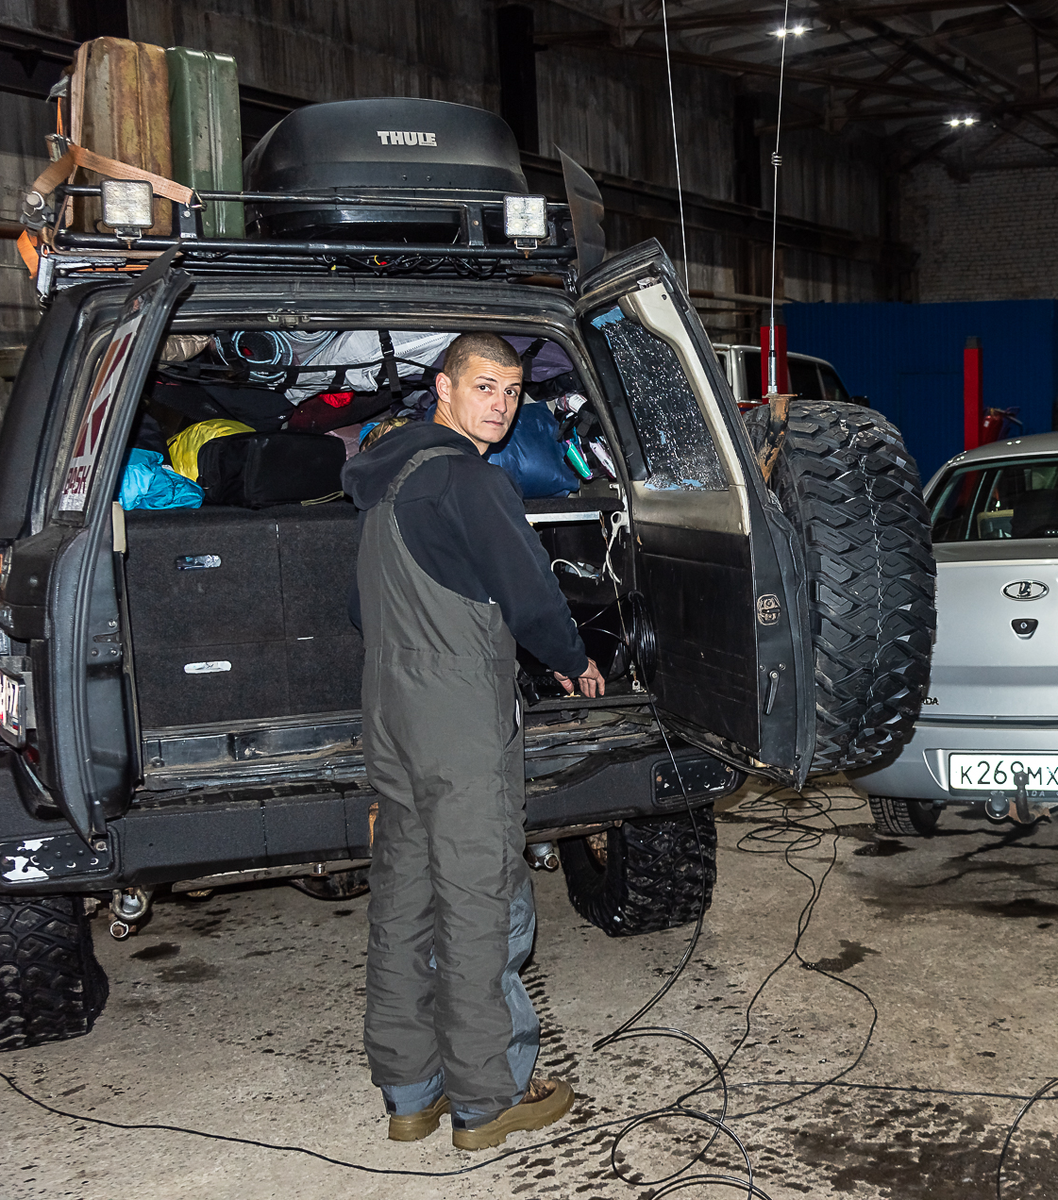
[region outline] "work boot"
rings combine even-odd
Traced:
[[[494,1147],[504,1142],[509,1133],[520,1130],[539,1130],[557,1121],[568,1112],[574,1101],[574,1092],[568,1083],[558,1080],[533,1078],[522,1100],[518,1104],[504,1110],[490,1122],[472,1129],[453,1128],[453,1145],[459,1149],[474,1150]]]
[[[438,1128],[442,1116],[449,1111],[448,1098],[442,1094],[434,1103],[422,1110],[411,1114],[390,1116],[388,1136],[390,1140],[409,1142],[419,1140],[426,1137]]]

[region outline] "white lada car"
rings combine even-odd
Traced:
[[[894,760],[859,776],[858,784],[867,790],[876,824],[883,833],[902,834],[929,833],[946,805],[983,803],[989,817],[1030,822],[1058,803],[1058,432],[990,444],[953,457],[926,487],[937,566],[937,627],[928,694],[912,736]]]

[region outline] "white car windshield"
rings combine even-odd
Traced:
[[[1058,538],[1058,459],[1048,458],[1024,459],[955,468],[940,485],[932,509],[933,543],[1011,539]]]

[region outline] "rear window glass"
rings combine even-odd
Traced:
[[[829,366],[819,365],[819,372],[822,384],[823,394],[822,398],[827,401],[846,402],[850,400],[849,394],[834,371]]]
[[[713,439],[692,389],[672,348],[615,307],[592,317],[591,324],[602,334],[611,352],[627,401],[648,469],[647,486],[658,489],[726,490],[727,482]]]
[[[933,539],[935,543],[989,540],[1046,538],[1058,537],[1058,460],[1051,457],[955,468],[942,482],[932,509]]]
[[[805,399],[821,400],[819,379],[815,364],[790,357],[788,361],[790,392]]]
[[[763,385],[761,370],[761,353],[757,351],[746,351],[743,355],[746,391],[746,400],[763,399]]]

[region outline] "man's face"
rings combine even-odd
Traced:
[[[457,381],[442,373],[437,376],[438,404],[434,420],[457,431],[472,440],[481,454],[505,437],[517,411],[522,379],[521,367],[505,367],[478,356],[472,356]]]

